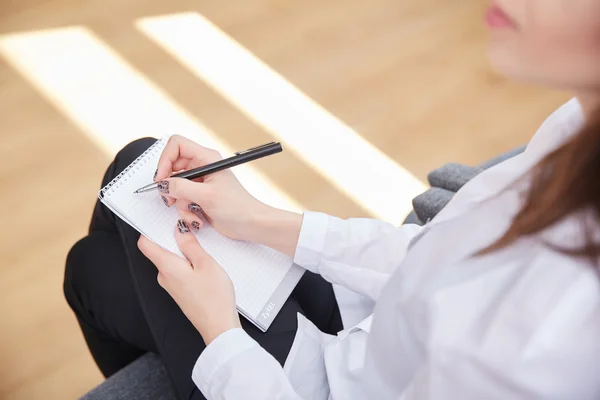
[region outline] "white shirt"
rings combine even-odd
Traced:
[[[583,125],[583,112],[575,98],[551,115],[538,131],[525,152],[482,173],[462,188],[445,208],[425,227],[410,225],[398,227],[372,219],[344,220],[318,213],[305,213],[294,261],[333,283],[346,329],[335,336],[323,334],[309,321],[298,314],[298,331],[284,368],[240,328],[224,332],[202,352],[191,376],[208,399],[468,399],[591,399],[600,397],[600,284],[596,272],[585,260],[569,257],[544,245],[544,241],[573,245],[582,242],[574,215],[536,236],[525,238],[504,249],[485,256],[470,256],[502,236],[521,205],[519,190],[527,189],[527,181],[510,185]]]

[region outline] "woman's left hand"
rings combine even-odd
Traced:
[[[236,307],[234,288],[228,275],[222,268],[200,245],[188,226],[183,220],[179,220],[175,234],[177,243],[187,260],[182,258],[171,252],[165,250],[142,235],[138,242],[138,246],[142,253],[154,263],[158,270],[158,282],[170,295],[199,332],[207,345],[222,333],[236,327],[240,327],[240,322]]]

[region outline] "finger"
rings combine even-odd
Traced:
[[[199,231],[203,225],[203,221],[202,220],[199,216],[192,212],[184,209],[178,209],[178,212],[180,216],[188,225],[193,231]]]
[[[166,207],[171,207],[176,201],[177,200],[169,196],[161,194],[160,196],[161,200]],[[157,169],[154,174],[153,180],[156,182],[160,182],[157,177],[158,171],[158,169]]]
[[[208,219],[208,215],[206,214],[201,206],[196,203],[189,203],[187,207],[189,211],[190,211],[196,215],[203,220]]]
[[[175,205],[179,211],[180,210],[189,211],[193,213],[198,217],[202,219],[207,217],[202,208],[199,204],[192,202],[190,202],[186,200],[180,199],[181,200],[176,200]]]
[[[160,194],[161,200],[166,207],[170,207],[176,203],[176,199],[175,199],[172,197],[166,195]]]
[[[176,172],[189,169],[188,165],[189,165],[190,160],[182,158],[180,158],[172,164],[172,172],[176,173]]]
[[[210,205],[212,197],[210,188],[206,183],[196,182],[187,179],[179,178],[170,178],[157,182],[159,192],[164,196],[171,197],[180,200],[184,200],[190,202],[197,202],[201,199],[203,208]]]
[[[171,275],[178,269],[172,267],[182,262],[181,258],[171,252],[164,249],[143,235],[141,235],[138,241],[138,247],[143,254],[156,266],[159,272],[164,275]]]
[[[177,244],[184,255],[191,263],[194,268],[198,268],[205,264],[210,259],[210,255],[200,246],[195,235],[191,234],[190,228],[184,220],[178,220],[175,235]]]
[[[176,172],[189,169],[188,168],[189,160],[181,158],[174,162],[172,166],[172,172]],[[155,182],[160,180],[162,179],[158,177],[158,167],[154,173],[153,178],[154,183]],[[170,172],[168,176],[171,176]]]
[[[194,167],[204,165],[222,159],[217,151],[207,148],[184,137],[179,135],[172,135],[169,139],[162,153],[158,163],[157,174],[157,179],[161,180],[169,177],[174,170],[175,163],[181,159],[185,159],[194,163]]]

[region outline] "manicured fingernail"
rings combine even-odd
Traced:
[[[179,219],[177,223],[177,227],[180,233],[185,234],[190,232],[189,228],[187,224],[184,220],[180,219]]]
[[[198,221],[192,221],[190,225],[191,225],[192,229],[196,230],[197,232],[200,228],[200,225]]]
[[[163,193],[169,193],[169,181],[164,181],[164,180],[157,183],[158,190]]]
[[[157,180],[156,179],[157,173],[158,173],[158,169],[156,169],[156,171],[154,173],[153,177],[153,181]]]
[[[191,203],[188,205],[188,209],[193,212],[197,214],[199,214],[202,212],[202,208],[197,204],[195,203]]]
[[[162,200],[165,205],[165,206],[169,207],[169,204],[167,198],[165,196],[161,196]]]

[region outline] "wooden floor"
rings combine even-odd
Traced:
[[[271,139],[270,132],[183,66],[173,56],[134,28],[134,22],[143,17],[196,12],[208,19],[365,139],[377,150],[425,182],[427,172],[447,161],[477,163],[525,142],[546,115],[567,98],[561,93],[552,93],[510,83],[489,71],[485,56],[485,31],[480,21],[485,2],[473,0],[425,0],[406,2],[391,0],[256,0],[252,1],[174,0],[163,2],[104,0],[20,0],[0,3],[0,220],[3,226],[0,236],[0,399],[74,399],[103,380],[85,347],[75,320],[62,295],[62,276],[65,257],[71,245],[85,234],[100,179],[115,150],[105,146],[77,118],[78,109],[67,107],[53,91],[42,90],[37,76],[24,70],[2,47],[2,40],[12,34],[31,32],[55,32],[73,26],[86,28],[188,114],[201,120],[231,148],[238,149]],[[345,216],[374,214],[322,176],[317,165],[310,165],[292,151],[287,158],[257,164],[258,169],[300,206]],[[115,118],[127,118],[127,107]],[[45,72],[45,65],[36,65],[37,71]],[[67,73],[61,80],[68,84],[70,77]]]

